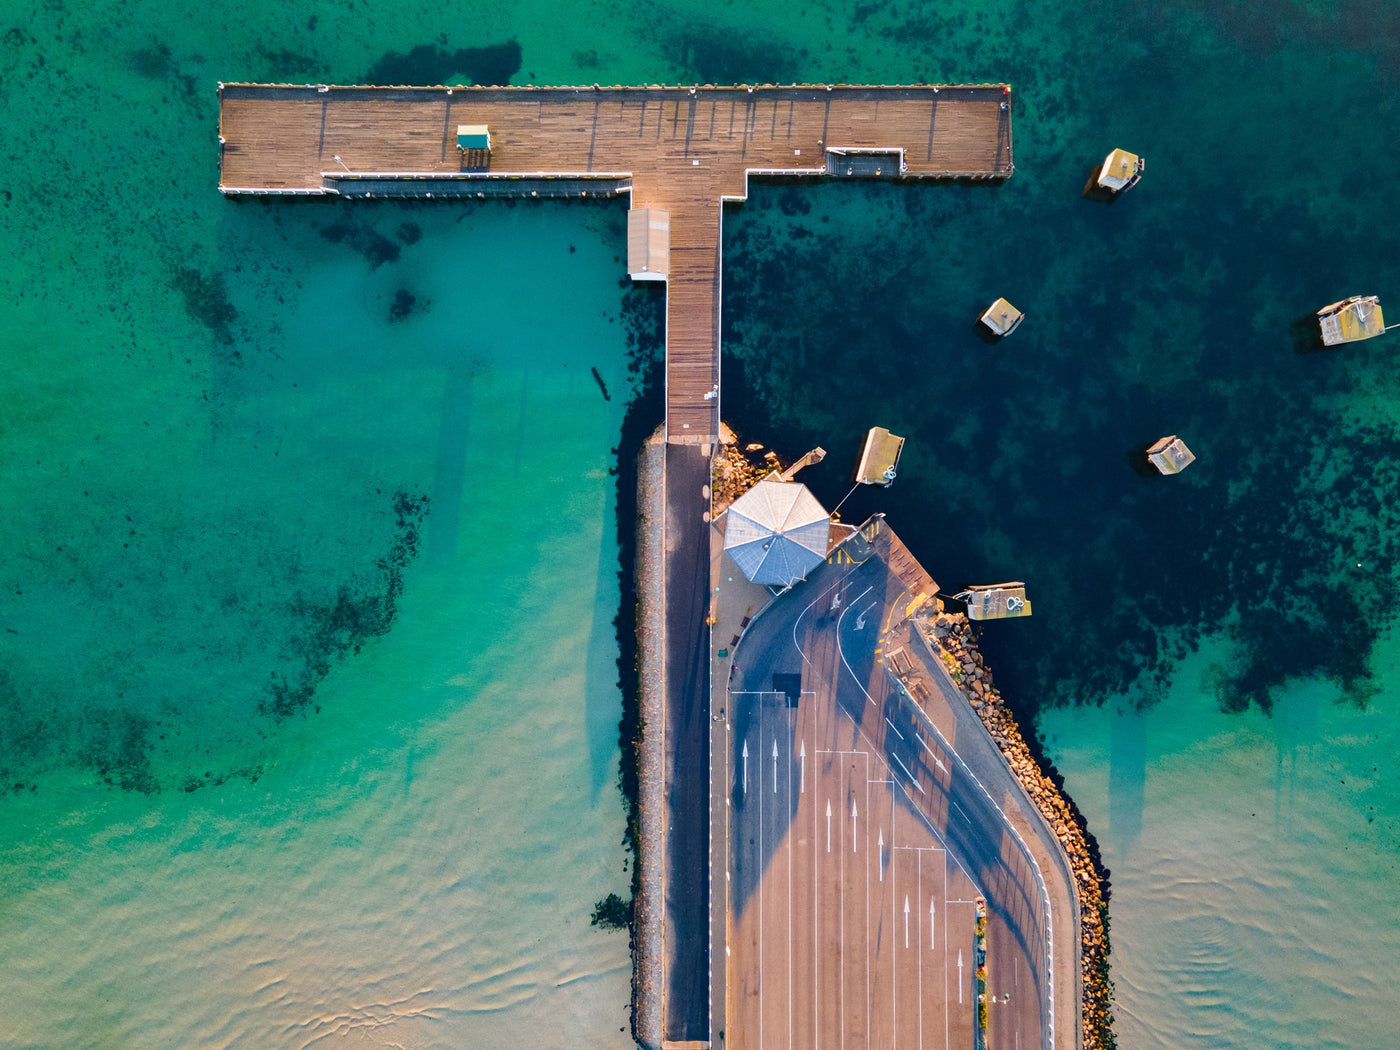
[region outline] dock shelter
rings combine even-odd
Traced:
[[[628,274],[634,280],[667,280],[670,269],[670,215],[666,210],[651,208],[632,208],[628,214]]]
[[[491,137],[488,125],[457,125],[457,148],[464,153],[470,151],[482,151],[491,152]]]
[[[755,583],[781,587],[791,586],[824,561],[827,555],[830,535],[830,517],[804,484],[783,481],[775,473],[761,481],[732,504],[726,514],[724,549],[747,578]]]

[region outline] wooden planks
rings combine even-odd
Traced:
[[[220,86],[221,191],[227,194],[335,194],[326,176],[371,173],[425,178],[404,182],[405,196],[434,189],[426,176],[486,179],[525,174],[630,176],[633,207],[662,209],[672,213],[667,332],[667,415],[669,440],[713,444],[718,434],[720,209],[724,199],[744,199],[750,173],[789,173],[825,178],[825,148],[902,150],[905,177],[1005,178],[1012,173],[1010,94],[1006,86],[602,88],[391,88],[227,84]],[[458,124],[487,124],[493,149],[462,154],[455,147]]]
[[[655,174],[677,194],[712,201],[711,190],[741,196],[746,170],[820,170],[823,145],[850,148],[904,148],[909,176],[1005,177],[1012,173],[1009,94],[1005,87],[793,88],[699,88],[620,88],[595,91],[584,88],[337,88],[225,85],[220,88],[222,165],[220,185],[225,192],[263,192],[287,188],[320,189],[323,171],[452,173],[468,169],[455,144],[455,127],[462,123],[487,124],[493,134],[489,173],[576,172]]]

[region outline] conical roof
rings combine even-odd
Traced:
[[[763,584],[787,586],[802,578],[825,559],[828,547],[830,522],[828,514],[805,486],[770,476],[751,488],[730,507],[726,519],[724,548],[728,554],[751,581]]]

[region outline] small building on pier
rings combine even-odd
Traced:
[[[464,153],[476,151],[483,151],[489,153],[491,149],[491,137],[488,125],[457,125],[457,149]]]
[[[751,582],[777,587],[788,587],[802,579],[813,569],[824,562],[829,549],[830,517],[804,484],[783,481],[776,472],[761,481],[733,503],[725,514],[724,550]]]
[[[628,214],[628,272],[633,280],[667,280],[669,275],[670,216],[667,211],[653,208],[632,208]]]

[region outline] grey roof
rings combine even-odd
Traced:
[[[829,515],[805,486],[771,477],[761,481],[737,500],[729,509],[726,521],[724,547],[739,568],[753,582],[772,585],[787,586],[802,578],[825,559],[828,547],[830,523]]]

